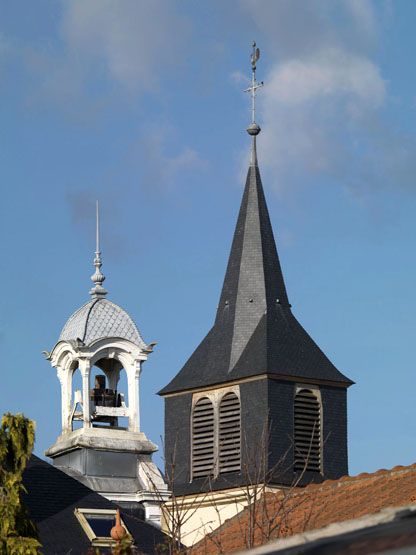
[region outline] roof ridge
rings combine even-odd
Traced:
[[[92,310],[97,303],[101,300],[103,299],[99,298],[95,298],[97,299],[93,299],[91,305],[88,310],[85,320],[84,329],[82,340],[84,343],[86,337],[88,324],[90,315],[91,315]]]
[[[389,469],[379,469],[373,473],[363,472],[353,476],[345,475],[337,479],[329,479],[317,484],[318,483],[313,483],[301,488],[297,488],[293,495],[301,495],[308,491],[313,490],[321,491],[332,486],[335,487],[342,487],[346,484],[350,484],[353,482],[358,483],[370,479],[387,475],[400,474],[416,471],[416,463],[405,466],[401,465],[397,465]]]

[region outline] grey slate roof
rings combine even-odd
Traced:
[[[261,374],[335,382],[347,386],[354,383],[336,369],[292,314],[281,269],[258,166],[250,166],[233,240],[220,300],[214,325],[178,374],[159,394],[163,394],[227,382],[242,378]]]
[[[66,323],[60,335],[59,340],[73,340],[80,339],[87,345],[98,339],[112,337],[126,339],[141,347],[146,346],[135,324],[127,312],[113,302],[103,298],[95,298],[86,303],[71,316]]]
[[[85,554],[91,544],[74,514],[74,508],[103,509],[113,509],[117,506],[71,477],[36,456],[32,455],[23,477],[23,482],[27,492],[24,496],[24,502],[28,509],[31,518],[37,525],[42,546],[42,554],[49,555]],[[159,552],[155,547],[165,542],[166,537],[160,530],[127,514],[121,509],[122,518],[135,541],[135,545],[141,553],[150,554]]]

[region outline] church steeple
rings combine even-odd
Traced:
[[[261,130],[256,121],[256,92],[264,84],[256,80],[256,65],[260,53],[254,42],[251,58],[252,66],[251,86],[244,91],[251,94],[252,105],[251,109],[252,117],[247,131],[251,138],[250,164],[248,170],[245,187],[235,230],[214,326],[177,375],[159,394],[165,394],[180,390],[191,389],[230,381],[244,377],[262,374],[326,381],[351,385],[351,381],[338,371],[314,342],[292,314],[272,228],[257,161],[257,137]]]
[[[262,83],[257,82],[255,74],[259,51],[253,44],[251,86],[247,89],[252,99],[252,119],[247,131],[251,137],[250,163],[214,325],[179,372],[159,394],[165,396],[165,455],[167,476],[177,469],[172,485],[176,495],[192,495],[197,493],[245,486],[259,479],[278,485],[290,485],[337,478],[348,473],[346,393],[352,382],[335,367],[292,314],[265,198],[257,160],[256,143],[260,130],[255,118],[255,94]],[[259,468],[264,468],[265,475],[258,479]],[[197,514],[192,524],[196,526],[201,515]],[[238,502],[231,499],[230,505],[238,506]]]

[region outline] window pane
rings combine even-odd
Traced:
[[[98,515],[94,514],[84,514],[87,521],[94,533],[98,537],[111,537],[111,529],[115,524],[115,516],[102,514]]]

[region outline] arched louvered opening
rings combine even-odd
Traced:
[[[320,403],[316,395],[310,390],[306,389],[302,389],[295,395],[294,404],[294,471],[310,471],[321,472],[321,440]]]
[[[240,401],[238,397],[235,393],[232,392],[225,394],[220,403],[219,410],[219,473],[224,473],[241,470],[241,435],[240,412]]]
[[[208,476],[213,474],[215,461],[214,456],[214,430],[215,426],[214,419],[214,408],[212,402],[206,397],[202,397],[194,406],[192,416],[192,478]]]

